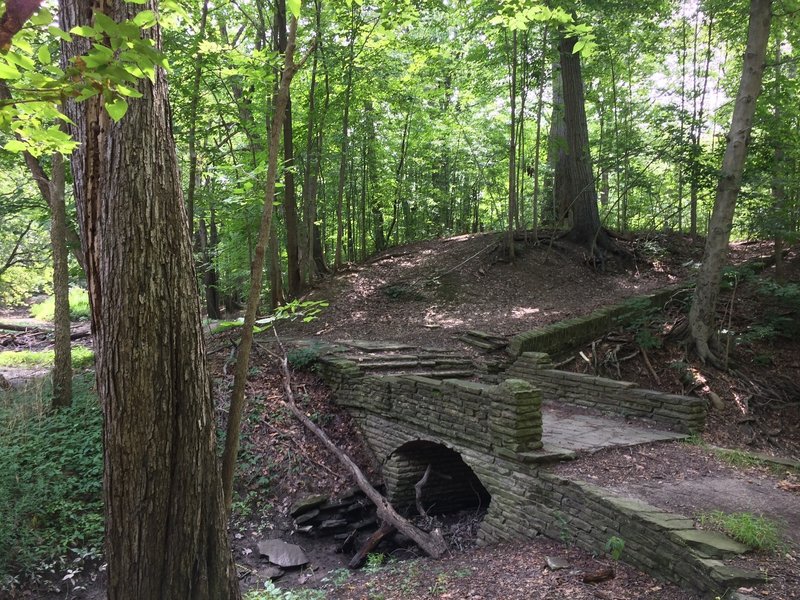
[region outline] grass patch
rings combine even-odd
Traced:
[[[85,289],[77,287],[71,287],[69,293],[70,317],[71,321],[87,320],[91,317],[88,293]],[[45,300],[32,306],[30,312],[33,317],[40,320],[52,322],[54,318],[54,296],[51,295]]]
[[[25,368],[26,367],[52,367],[54,363],[54,350],[44,350],[42,351],[4,351],[0,352],[0,366]],[[71,357],[73,368],[78,369],[86,368],[92,366],[94,359],[93,351],[89,348],[82,346],[73,346],[71,352]]]
[[[744,468],[764,466],[767,462],[745,451],[728,449],[720,449],[714,448],[713,451],[716,456],[732,466],[739,468]]]
[[[714,511],[709,513],[704,513],[699,516],[700,524],[719,530],[753,549],[772,553],[780,549],[782,544],[777,525],[774,521],[762,516],[757,516],[747,512],[737,513],[727,513],[720,511]]]
[[[73,379],[73,406],[54,413],[49,410],[50,392],[49,383],[32,384],[22,390],[0,393],[0,591],[7,591],[60,567],[76,556],[95,558],[99,555],[103,536],[102,476],[103,468],[102,441],[102,413],[92,387],[94,376],[88,372]]]

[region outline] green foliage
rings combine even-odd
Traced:
[[[286,590],[282,590],[271,581],[264,582],[264,589],[251,591],[244,595],[244,600],[324,600],[326,596],[325,592],[321,590],[308,589]]]
[[[621,556],[625,546],[625,541],[621,538],[617,536],[611,536],[607,541],[605,545],[605,551],[611,556],[614,561],[619,560]]]
[[[0,393],[0,584],[7,589],[48,569],[51,565],[64,563],[70,556],[80,552],[84,556],[97,556],[102,544],[103,530],[102,503],[102,412],[92,389],[93,375],[87,374],[74,378],[72,406],[55,413],[49,411],[50,393],[46,386],[31,386],[20,391]]]
[[[386,562],[386,558],[385,554],[381,553],[369,553],[366,560],[365,571],[368,573],[374,573],[380,570]]]
[[[658,317],[662,314],[660,310],[652,305],[648,299],[638,298],[625,303],[626,311],[617,317],[616,321],[624,325],[626,330],[631,331],[637,344],[646,350],[661,348],[662,340],[658,333],[657,326],[659,321]]]
[[[70,317],[71,321],[88,320],[91,316],[88,294],[87,290],[77,287],[72,287],[69,291]],[[31,316],[37,319],[52,322],[54,317],[54,311],[55,299],[52,295],[45,300],[36,304],[31,307]]]
[[[782,544],[777,526],[775,522],[762,516],[756,516],[749,512],[733,513],[725,513],[720,510],[698,515],[701,525],[718,529],[740,542],[754,549],[771,553],[779,550]]]
[[[54,350],[44,350],[42,351],[0,351],[0,366],[19,367],[52,367],[54,363]],[[83,346],[73,346],[71,352],[71,357],[73,368],[78,369],[82,369],[92,366],[94,361],[94,355],[92,350]]]

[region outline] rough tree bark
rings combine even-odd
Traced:
[[[698,273],[689,319],[690,338],[701,360],[722,368],[722,362],[714,353],[717,343],[715,313],[722,271],[727,257],[728,244],[748,146],[757,97],[760,93],[772,14],[772,0],[751,0],[748,37],[739,89],[734,106],[732,118],[722,165],[702,263]]]
[[[602,268],[605,249],[617,253],[619,249],[601,225],[597,201],[597,194],[592,171],[589,147],[588,129],[585,108],[585,98],[580,61],[580,55],[573,51],[578,38],[566,37],[559,43],[561,72],[564,98],[564,120],[566,124],[567,152],[567,172],[563,176],[565,190],[572,216],[572,226],[568,234],[570,239],[587,247]]]
[[[144,78],[137,86],[144,97],[130,100],[129,112],[119,123],[113,123],[97,98],[68,106],[73,137],[81,143],[71,158],[82,243],[87,260],[96,360],[97,386],[104,415],[104,486],[108,599],[114,600],[194,598],[227,600],[239,598],[239,588],[229,545],[215,443],[214,413],[204,354],[204,346],[188,222],[181,191],[178,163],[172,134],[165,72],[158,68],[154,82]],[[60,15],[64,29],[91,24],[93,4],[86,0],[60,0]],[[141,9],[159,10],[155,2],[139,5],[113,0],[103,4],[103,12],[116,21],[128,19]],[[85,50],[86,45],[77,40],[64,46],[65,60]],[[143,32],[160,46],[160,32],[157,27]]]

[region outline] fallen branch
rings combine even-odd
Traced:
[[[352,558],[347,567],[353,569],[357,569],[363,564],[367,557],[378,545],[381,541],[390,535],[395,532],[395,527],[387,522],[383,522],[380,528],[371,535]]]
[[[640,350],[646,367],[657,385],[661,384],[660,378],[655,371],[644,347],[640,346]]]
[[[427,554],[434,558],[440,558],[447,550],[447,545],[439,529],[435,529],[429,533],[422,531],[398,514],[388,501],[372,486],[363,472],[346,453],[336,446],[322,429],[312,422],[296,404],[294,393],[291,386],[291,376],[286,355],[283,351],[280,363],[283,375],[283,384],[285,395],[285,404],[298,420],[321,440],[328,450],[335,455],[344,466],[349,470],[359,487],[370,501],[376,506],[377,516],[388,526],[392,526],[412,540]]]
[[[428,481],[431,473],[431,465],[429,464],[426,469],[423,476],[415,485],[415,497],[417,512],[423,517],[428,517],[427,513],[424,508],[422,502],[422,493],[424,487]]]

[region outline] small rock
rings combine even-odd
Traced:
[[[265,580],[276,580],[284,575],[284,570],[277,566],[273,565],[266,565],[258,570],[258,574],[261,579]]]
[[[725,407],[725,405],[721,398],[714,392],[709,392],[708,397],[715,409],[719,410],[723,410]]]
[[[546,563],[548,568],[555,571],[556,570],[565,569],[570,567],[569,561],[561,557],[556,557],[546,556]]]
[[[294,567],[304,565],[308,563],[308,559],[304,551],[297,545],[291,544],[279,539],[267,539],[258,543],[258,548],[261,555],[267,557],[270,562],[281,567]]]
[[[320,512],[317,508],[299,515],[295,520],[295,525],[300,526],[304,525],[308,523],[318,516]]]
[[[291,517],[297,517],[302,514],[311,511],[324,504],[328,501],[328,497],[324,495],[314,495],[299,500],[294,503],[290,510]]]

